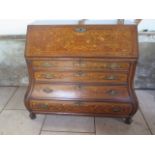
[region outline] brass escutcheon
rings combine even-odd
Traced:
[[[80,62],[79,61],[75,61],[74,63],[73,61],[73,66],[78,67],[80,67]]]
[[[78,77],[83,76],[85,76],[85,73],[81,71],[79,71],[75,73],[74,76]]]
[[[54,74],[50,73],[47,73],[43,74],[43,77],[47,79],[52,79],[56,76]]]
[[[36,106],[39,108],[44,109],[48,109],[49,107],[47,104],[41,103]]]
[[[48,62],[45,62],[41,65],[44,67],[50,67],[55,66],[53,64]]]
[[[53,92],[53,89],[49,88],[45,88],[42,90],[46,93],[50,93]]]
[[[112,111],[115,112],[120,112],[121,110],[121,108],[119,107],[113,107]]]
[[[107,76],[102,79],[109,80],[116,80],[118,78],[114,75],[109,75],[111,76]]]
[[[75,88],[76,89],[80,90],[80,88],[81,90],[83,86],[81,85],[76,85]]]
[[[80,101],[75,101],[76,106],[77,105],[81,105],[83,103]]]
[[[81,27],[77,28],[76,27],[75,31],[81,33],[86,32],[86,29]]]
[[[111,96],[114,96],[118,94],[119,93],[115,90],[108,90],[106,93]]]
[[[82,67],[86,66],[86,65],[85,61],[81,60],[80,61],[80,66]]]
[[[109,63],[111,64],[107,64],[107,68],[113,69],[116,68],[120,68],[120,65],[116,63]]]

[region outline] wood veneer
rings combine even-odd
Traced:
[[[25,52],[25,56],[29,73],[29,85],[25,97],[25,105],[30,112],[30,117],[35,119],[35,114],[39,113],[46,114],[51,114],[55,113],[60,114],[91,115],[98,116],[119,117],[126,118],[126,123],[131,123],[131,118],[136,112],[138,107],[138,103],[133,86],[133,82],[138,56],[137,25],[29,25],[27,31],[27,39]]]

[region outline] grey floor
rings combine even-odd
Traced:
[[[71,116],[49,115],[37,115],[37,119],[33,120],[30,119],[28,111],[25,109],[23,101],[24,95],[27,87],[0,87],[0,135],[9,135],[16,134],[23,135],[30,134],[39,135],[37,134],[46,135],[95,135],[93,134],[102,135],[132,135],[148,135],[155,134],[155,91],[150,91],[138,90],[136,91],[140,104],[139,110],[133,118],[133,123],[130,125],[124,124],[121,119],[111,118],[95,117]]]

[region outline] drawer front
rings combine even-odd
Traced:
[[[65,60],[59,61],[55,60],[51,61],[46,61],[46,60],[44,61],[33,61],[32,64],[34,68],[35,69],[39,68],[40,69],[44,69],[61,70],[66,70],[64,69],[71,70],[102,70],[117,70],[115,69],[122,70],[128,70],[129,68],[129,63],[127,62],[108,62],[99,60],[93,61],[80,60],[76,60],[64,61]]]
[[[52,71],[54,72],[50,71],[46,72],[47,71],[36,71],[34,74],[35,79],[38,81],[56,82],[89,82],[95,82],[112,83],[127,83],[127,73],[105,72],[90,72],[82,71],[70,72],[58,71],[60,72]]]
[[[49,101],[45,100],[41,101],[37,100],[32,100],[31,102],[30,100],[30,105],[31,109],[39,111],[50,112],[54,112],[71,113],[86,113],[99,114],[124,115],[129,115],[130,111],[131,113],[132,108],[131,104],[123,103],[116,103],[98,102],[89,102],[71,101],[56,101],[58,100],[52,101],[53,100]]]
[[[100,86],[94,85],[95,86],[83,85],[76,85],[66,84],[62,85],[58,84],[35,84],[35,85],[32,92],[32,97],[36,98],[47,99],[78,99],[99,100],[109,99],[122,100],[128,100],[129,95],[127,89],[127,87],[123,86],[106,86],[98,85]]]

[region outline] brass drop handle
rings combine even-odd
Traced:
[[[80,60],[73,63],[73,65],[77,67],[84,67],[86,64],[84,61]]]
[[[81,60],[80,61],[80,66],[85,67],[83,66],[87,66],[86,65],[85,61]]]
[[[79,61],[75,61],[74,63],[73,61],[73,66],[78,67],[80,67],[80,62]]]
[[[106,93],[111,96],[114,96],[118,94],[119,93],[115,90],[108,90]]]
[[[54,74],[50,73],[47,73],[43,74],[43,77],[47,79],[52,79],[56,76]]]
[[[115,112],[120,112],[121,110],[121,108],[119,107],[113,107],[112,111]]]
[[[106,67],[111,69],[120,68],[120,65],[116,63],[110,63],[109,65],[108,63]]]
[[[77,105],[81,105],[83,103],[80,101],[75,101],[76,106]]]
[[[118,78],[114,75],[109,75],[111,76],[106,76],[102,78],[105,80],[116,80]]]
[[[86,32],[86,28],[78,27],[80,28],[76,28],[75,31],[79,33],[81,33]]]
[[[45,88],[42,90],[46,93],[50,93],[53,92],[53,89],[49,88]]]
[[[44,67],[51,67],[55,65],[53,63],[45,62],[41,65]]]
[[[77,72],[73,75],[77,77],[85,76],[85,73],[80,71],[78,72]]]
[[[84,87],[81,85],[77,85],[76,84],[75,89],[80,90]]]
[[[47,104],[41,103],[37,105],[38,107],[39,108],[44,109],[48,109],[49,107]]]

